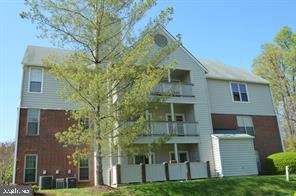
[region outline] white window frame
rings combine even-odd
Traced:
[[[189,155],[188,151],[179,151],[178,149],[178,159],[179,157],[179,153],[186,153],[187,161],[190,161],[189,156]],[[172,159],[171,160],[172,156],[171,155],[176,153],[174,151],[170,151],[169,153],[169,157],[171,161]],[[180,163],[180,160],[179,161]]]
[[[89,182],[90,180],[90,160],[88,157],[88,180],[80,180],[80,161],[79,159],[78,168],[78,182]]]
[[[149,153],[141,153],[143,154],[139,153],[138,154],[134,154],[133,157],[133,164],[137,164],[135,162],[135,156],[141,155],[145,155],[148,156],[148,161],[149,159]],[[155,157],[155,153],[153,152],[151,152],[150,155],[153,159],[152,158],[152,163],[150,164],[154,164],[156,162]]]
[[[249,94],[247,83],[238,82],[234,82],[232,81],[230,82],[229,83],[230,90],[232,101],[235,103],[250,103],[250,99]],[[238,89],[239,93],[240,101],[235,101],[233,95],[232,86],[230,85],[234,83],[237,84],[238,84]],[[242,101],[241,94],[239,86],[239,84],[241,84],[245,85],[246,89],[246,90],[248,101]]]
[[[39,94],[43,93],[43,89],[44,77],[44,68],[40,67],[29,67],[28,83],[27,93],[28,91],[28,93],[32,93],[35,94],[33,93]],[[33,69],[41,69],[42,76],[41,77],[41,88],[40,92],[31,92],[30,90],[31,74],[31,70]]]
[[[28,184],[37,183],[38,169],[38,154],[25,154],[24,159],[24,163],[23,178],[23,182],[24,184]],[[35,171],[36,169],[35,176],[35,181],[33,182],[25,182],[25,178],[26,166],[26,162],[27,156],[35,156],[36,158],[36,166]]]
[[[247,127],[245,121],[244,117],[250,117],[252,121],[252,126],[254,134],[255,137],[255,130],[253,121],[253,117],[248,115],[237,115],[236,117],[237,125],[237,127],[242,127],[238,125],[238,118],[237,120],[238,117],[242,117],[244,119],[242,119],[244,124],[243,128],[245,129],[245,133],[247,134],[247,129],[248,125]]]
[[[28,108],[27,111],[27,116],[26,131],[26,136],[39,136],[40,128],[40,117],[41,111],[40,109],[32,108]],[[38,112],[38,121],[37,134],[35,135],[28,134],[28,127],[29,121],[29,117],[28,113],[29,115],[29,110],[37,110]]]

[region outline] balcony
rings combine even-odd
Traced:
[[[194,85],[190,84],[186,84],[177,82],[173,82],[169,83],[170,82],[161,82],[153,89],[151,94],[154,95],[163,95],[165,94],[173,96],[184,97],[193,97],[192,86]]]
[[[162,122],[147,122],[147,131],[142,135],[147,136],[160,136],[164,135],[181,136],[197,136],[199,135],[197,130],[197,123],[195,122],[171,122],[166,121]]]

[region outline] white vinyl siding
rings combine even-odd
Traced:
[[[48,69],[44,68],[43,73],[43,78],[42,93],[30,93],[25,89],[29,89],[29,71],[30,67],[24,66],[23,87],[21,101],[21,107],[24,108],[30,108],[51,109],[61,109],[65,110],[72,109],[76,109],[78,108],[77,104],[74,104],[69,102],[65,100],[61,97],[60,91],[63,87],[63,84],[61,82],[57,81],[54,75],[48,72]]]
[[[29,77],[28,92],[32,93],[42,93],[43,85],[43,68],[31,67],[29,69]]]
[[[208,94],[208,89],[206,77],[205,72],[201,66],[196,63],[185,51],[178,47],[170,56],[169,60],[177,60],[176,69],[186,70],[190,70],[190,79],[192,84],[193,84],[192,88],[192,92],[194,97],[176,97],[170,98],[165,102],[184,103],[193,104],[194,112],[194,121],[198,122],[197,127],[199,131],[199,135],[200,142],[199,146],[200,152],[200,161],[210,161],[210,168],[213,170],[210,172],[214,173],[214,169],[212,149],[211,140],[211,134],[213,133],[210,113],[210,106]],[[229,94],[229,85],[227,93]],[[184,141],[189,140],[184,138]]]
[[[252,115],[265,115],[274,116],[275,114],[270,90],[269,85],[265,84],[261,84],[249,83],[247,84],[248,90],[249,103],[237,102],[232,101],[232,95],[230,91],[229,81],[218,80],[208,79],[207,84],[208,82],[209,97],[211,109],[211,113],[222,114],[229,114]]]
[[[38,156],[35,154],[27,154],[25,155],[24,166],[24,183],[36,183],[37,181],[37,168]]]
[[[27,124],[26,135],[31,136],[39,135],[40,123],[40,110],[36,109],[28,109],[27,112]]]

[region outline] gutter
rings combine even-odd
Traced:
[[[21,83],[20,98],[19,107],[17,109],[17,118],[16,125],[15,142],[15,147],[14,158],[13,173],[13,177],[12,181],[14,185],[15,184],[16,176],[16,163],[17,159],[18,145],[19,128],[20,117],[20,113],[21,103],[23,91],[24,75],[24,65],[23,67]]]

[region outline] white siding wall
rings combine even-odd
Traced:
[[[171,54],[170,58],[178,61],[177,66],[176,64],[176,69],[190,70],[190,75],[191,83],[194,84],[192,89],[194,97],[189,97],[183,98],[181,97],[169,99],[168,101],[176,102],[189,103],[193,103],[195,121],[199,122],[198,123],[198,128],[200,135],[200,142],[199,146],[200,150],[200,160],[205,162],[206,161],[210,161],[210,165],[212,173],[214,172],[214,166],[213,162],[214,162],[213,158],[211,141],[212,127],[212,123],[210,115],[211,114],[208,96],[208,91],[206,77],[205,72],[202,67],[197,64],[197,62],[192,59],[185,51],[180,48],[178,48]]]
[[[220,154],[219,139],[215,137],[212,137],[213,152],[215,167],[215,171],[218,177],[222,173],[222,169],[221,160]]]
[[[211,107],[211,113],[231,114],[235,114],[258,115],[275,115],[272,99],[269,86],[265,84],[261,84],[247,83],[248,93],[250,103],[241,103],[233,102],[232,98],[232,94],[231,94],[229,81],[226,81],[209,79],[207,81],[209,91],[209,95]]]
[[[56,80],[54,75],[49,73],[47,69],[43,68],[44,69],[43,76],[43,92],[41,93],[30,93],[28,92],[29,76],[29,67],[25,66],[24,67],[24,74],[22,94],[21,103],[21,107],[30,108],[52,109],[64,109],[62,110],[73,109],[77,107],[75,105],[65,101],[66,100],[62,99],[59,92],[63,85],[62,83]]]
[[[228,139],[220,139],[220,151],[223,174],[225,176],[229,176],[252,175],[257,175],[258,173],[256,159],[256,157],[254,149],[253,139],[238,139],[236,140],[232,139],[226,140]]]

